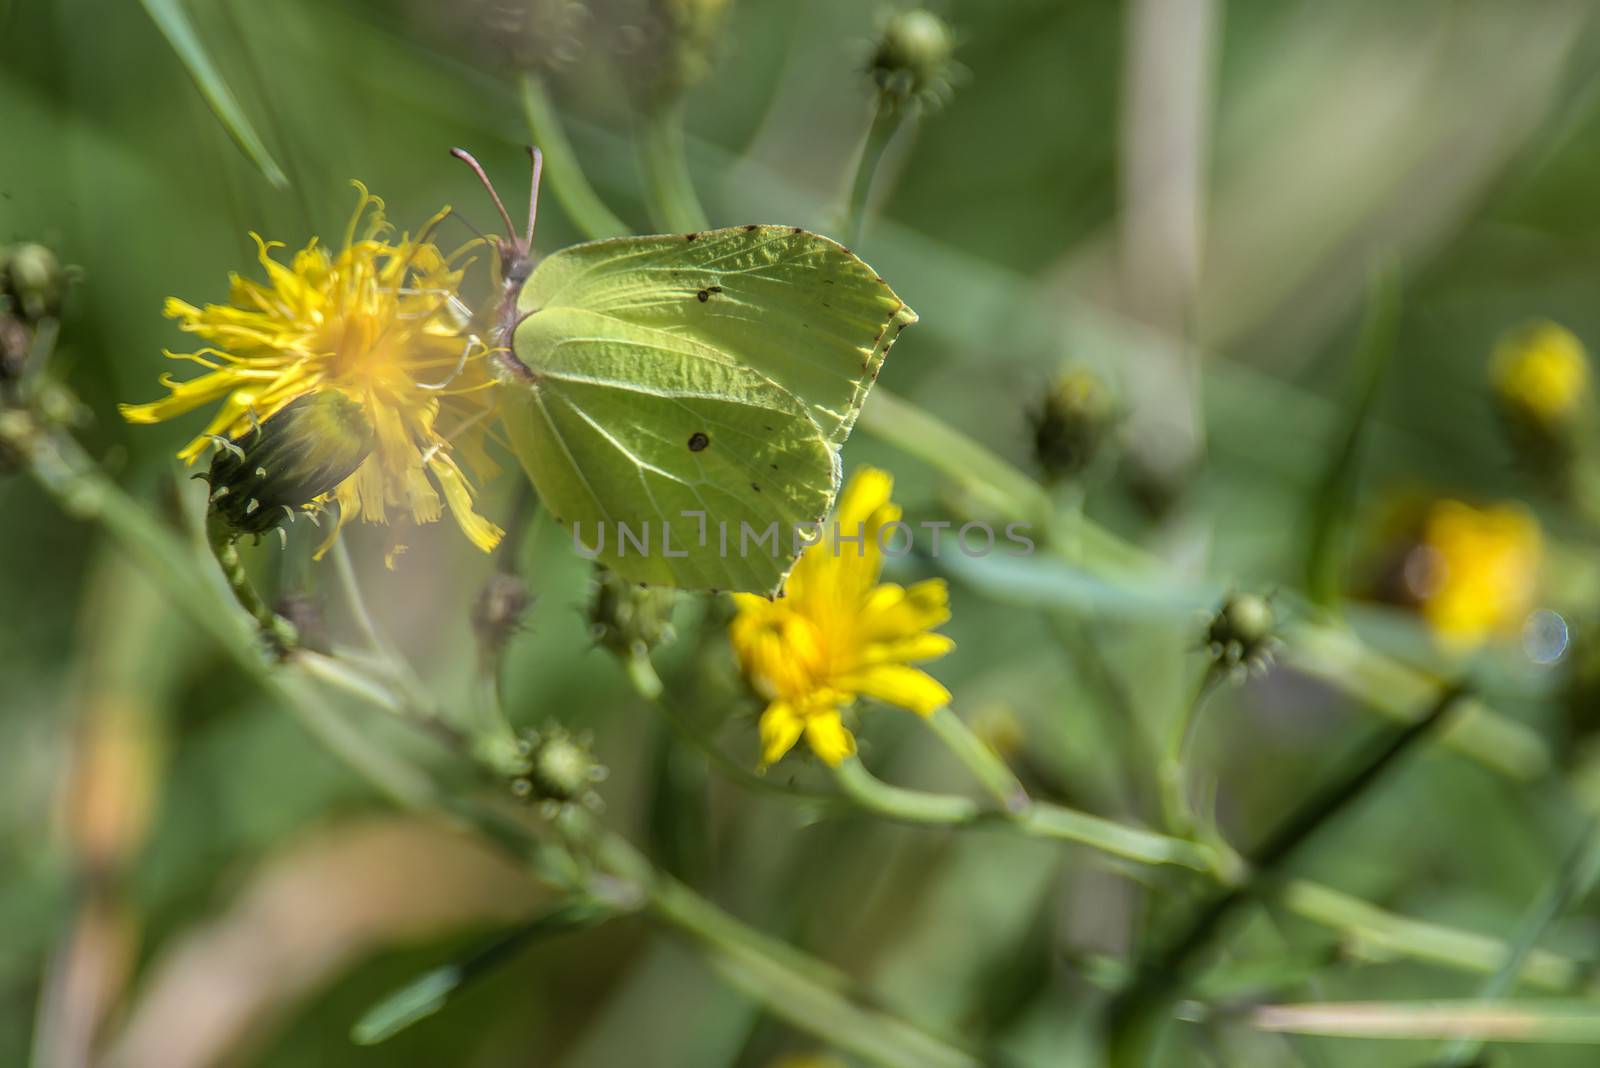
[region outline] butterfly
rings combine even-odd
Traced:
[[[693,233],[609,238],[565,248],[533,264],[530,256],[541,158],[534,149],[534,189],[527,230],[519,236],[491,186],[490,191],[511,238],[497,239],[504,277],[497,368],[497,410],[511,447],[546,508],[572,533],[575,545],[626,579],[653,585],[776,594],[800,551],[817,537],[841,484],[840,451],[893,342],[918,317],[872,268],[835,241],[797,227],[755,224]],[[488,187],[488,180],[472,158],[456,149]]]

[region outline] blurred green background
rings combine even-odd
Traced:
[[[1491,405],[1485,367],[1497,337],[1527,319],[1554,318],[1591,343],[1600,336],[1600,41],[1589,3],[965,0],[936,7],[958,29],[960,74],[948,104],[923,114],[890,145],[860,252],[923,317],[889,358],[880,383],[1032,472],[1030,416],[1063,366],[1088,366],[1110,383],[1124,416],[1119,437],[1078,487],[1091,514],[1160,554],[1200,601],[1154,614],[1094,603],[1051,614],[954,575],[954,654],[935,667],[967,719],[1016,731],[1030,784],[1109,815],[1142,815],[1097,705],[1155,734],[1191,692],[1206,599],[1230,589],[1300,587],[1308,517],[1347,418],[1352,356],[1372,268],[1390,263],[1401,280],[1397,342],[1370,419],[1352,521],[1358,546],[1381,540],[1385,509],[1406,496],[1520,500],[1542,520],[1554,598],[1573,619],[1584,609],[1594,528],[1518,463]],[[95,1020],[118,1065],[762,1066],[825,1048],[728,991],[679,943],[632,919],[530,948],[423,1023],[374,1048],[351,1045],[349,1027],[381,995],[537,907],[540,894],[483,847],[382,804],[228,664],[90,529],[67,518],[23,476],[0,479],[0,1064],[101,1064],[78,1045]],[[202,420],[133,428],[119,423],[115,403],[153,399],[177,332],[159,313],[165,296],[221,300],[228,272],[255,269],[249,230],[290,244],[343,230],[359,177],[413,228],[446,202],[487,231],[493,215],[449,146],[472,148],[506,191],[520,188],[527,139],[513,68],[534,56],[594,186],[631,226],[648,231],[623,70],[660,42],[607,53],[631,9],[600,5],[564,39],[568,4],[540,1],[191,3],[199,37],[290,182],[275,190],[229,138],[141,4],[0,0],[0,242],[43,241],[82,273],[66,305],[56,369],[92,415],[81,436],[122,485],[168,514],[181,473],[172,455]],[[538,601],[506,667],[512,719],[589,729],[610,771],[605,820],[733,913],[840,965],[906,1016],[1027,1065],[1059,1064],[1086,1032],[1107,960],[1126,959],[1144,914],[1193,890],[1061,844],[828,818],[717,779],[670,735],[586,631],[587,570],[556,529],[534,523],[519,560]],[[873,103],[863,68],[884,12],[859,0],[738,0],[717,43],[715,72],[688,96],[689,163],[714,225],[775,221],[833,233]],[[1307,872],[1404,914],[1504,937],[1560,866],[1578,826],[1555,781],[1515,784],[1447,751],[1428,752],[1317,841]],[[1206,709],[1195,760],[1230,840],[1250,843],[1374,723],[1353,701],[1288,670],[1221,693]],[[352,530],[352,545],[377,615],[446,702],[471,686],[470,607],[491,566],[443,524],[422,531],[397,573],[385,573],[374,531]],[[1260,914],[1239,937],[1218,1001],[1470,997],[1483,978],[1364,953],[1301,921]],[[1170,1064],[1416,1066],[1438,1053],[1434,1045],[1267,1036],[1225,1016],[1179,1036]],[[1499,708],[1562,740],[1561,667],[1538,668],[1512,638],[1475,655]],[[907,785],[959,789],[960,772],[905,715],[879,710],[862,719],[863,753],[878,774]],[[939,471],[860,431],[844,459],[888,467],[912,516],[960,509]],[[664,673],[725,670],[726,653],[698,603],[684,605]],[[1542,943],[1590,965],[1600,957],[1592,899],[1555,921]],[[301,542],[257,557],[283,588],[321,593],[329,581]],[[1432,667],[1449,661],[1403,616],[1379,615],[1372,631]],[[1492,1064],[1590,1065],[1594,1047],[1505,1047]],[[126,865],[110,901],[89,892],[85,836]],[[582,237],[547,193],[536,244],[548,252]],[[484,512],[505,522],[517,493],[512,473],[486,487]],[[1365,547],[1344,570],[1347,591],[1371,592]],[[727,727],[729,748],[754,762],[754,729]],[[1062,627],[1091,642],[1100,661],[1063,651]],[[770,773],[810,782],[818,769],[794,759]],[[939,573],[940,562],[914,559],[896,577]]]

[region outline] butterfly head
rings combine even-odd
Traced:
[[[506,236],[493,235],[487,239],[495,248],[499,256],[500,275],[507,293],[514,297],[531,273],[534,262],[532,248],[542,167],[542,154],[536,147],[527,146],[531,167],[531,187],[526,227],[524,231],[518,232],[504,204],[482,166],[471,153],[461,148],[451,148],[451,155],[467,165],[485,188],[505,227]]]

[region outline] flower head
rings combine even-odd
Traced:
[[[1458,501],[1446,500],[1433,503],[1423,520],[1417,545],[1408,553],[1403,566],[1405,588],[1434,632],[1447,644],[1463,648],[1477,645],[1495,634],[1513,633],[1520,627],[1532,606],[1542,554],[1542,540],[1537,522],[1519,506],[1506,504],[1480,509]]]
[[[735,594],[738,610],[729,634],[746,676],[768,703],[760,722],[763,766],[776,762],[804,735],[812,750],[832,767],[854,752],[855,743],[840,714],[859,697],[870,697],[927,716],[950,701],[945,686],[910,664],[942,656],[953,648],[953,640],[931,631],[950,618],[945,581],[933,578],[908,587],[879,582],[882,566],[880,532],[902,514],[890,500],[893,479],[885,472],[867,467],[856,474],[842,493],[829,535],[807,549],[791,572],[784,597],[771,601],[756,595]]]
[[[1534,323],[1510,332],[1496,346],[1491,369],[1493,385],[1497,400],[1513,416],[1544,428],[1555,428],[1569,419],[1588,396],[1589,380],[1588,360],[1583,344],[1572,332],[1554,322]]]
[[[438,520],[446,504],[468,539],[485,551],[496,545],[502,531],[474,511],[471,489],[457,456],[488,468],[482,445],[492,404],[484,347],[470,330],[470,314],[457,296],[464,272],[459,252],[447,258],[430,239],[448,210],[438,213],[417,236],[395,235],[384,219],[382,202],[357,183],[361,198],[339,251],[312,241],[284,264],[271,254],[280,244],[255,237],[266,282],[232,276],[228,303],[197,306],[172,297],[165,313],[207,344],[193,352],[165,354],[200,364],[208,373],[180,383],[163,376],[170,395],[154,403],[121,406],[123,417],[136,424],[163,421],[220,399],[221,405],[203,431],[177,455],[192,463],[217,436],[239,442],[300,398],[334,390],[355,404],[372,430],[372,449],[358,467],[315,503],[337,502],[338,527],[354,518],[385,525],[395,512],[419,524]]]

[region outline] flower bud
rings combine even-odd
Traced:
[[[671,622],[672,613],[677,601],[677,594],[671,589],[635,586],[606,569],[597,568],[589,613],[592,636],[597,643],[623,659],[646,654],[655,647],[670,642],[675,635]]]
[[[33,333],[21,318],[0,310],[0,388],[20,379],[33,346]]]
[[[1079,368],[1063,373],[1052,385],[1041,408],[1034,417],[1034,449],[1037,460],[1050,480],[1060,480],[1080,474],[1090,465],[1114,430],[1118,417],[1115,400],[1103,380],[1088,369]]]
[[[359,403],[337,390],[325,390],[299,398],[235,442],[221,442],[208,473],[212,511],[238,533],[260,534],[269,531],[333,490],[356,471],[373,448],[374,432]]]
[[[947,101],[959,69],[953,60],[955,41],[949,25],[929,11],[917,9],[895,14],[888,19],[875,45],[869,64],[869,71],[885,103],[898,106],[917,101],[936,106]]]
[[[1507,333],[1497,345],[1492,359],[1491,372],[1496,399],[1505,410],[1532,421],[1554,425],[1571,418],[1589,396],[1589,371],[1587,354],[1581,341],[1570,331],[1556,323],[1544,321],[1529,324]]]
[[[525,584],[519,576],[508,572],[496,570],[488,578],[475,601],[472,613],[472,623],[482,651],[490,659],[496,658],[502,653],[512,637],[521,629],[525,614],[532,601]]]
[[[1495,403],[1513,443],[1538,472],[1560,476],[1566,472],[1577,450],[1579,428],[1593,409],[1588,356],[1581,341],[1567,329],[1550,321],[1530,323],[1507,333],[1497,345],[1491,361],[1490,374]]]
[[[31,325],[44,319],[58,317],[66,280],[65,273],[55,255],[49,249],[37,244],[23,244],[0,251],[0,287],[15,313]]]
[[[711,71],[724,17],[731,6],[731,0],[652,0],[651,5],[657,19],[665,30],[668,50],[667,61],[661,75],[658,91],[668,94],[680,92],[701,82]]]
[[[1264,672],[1271,664],[1274,652],[1281,643],[1276,636],[1275,614],[1267,598],[1254,594],[1233,594],[1227,598],[1213,616],[1207,630],[1206,643],[1216,669],[1236,674],[1246,671]]]
[[[575,735],[558,725],[553,725],[542,731],[525,731],[519,740],[518,749],[520,766],[512,777],[511,790],[519,798],[545,802],[554,811],[569,803],[580,801],[592,807],[598,806],[599,798],[591,787],[607,778],[608,770],[594,758],[587,737]]]

